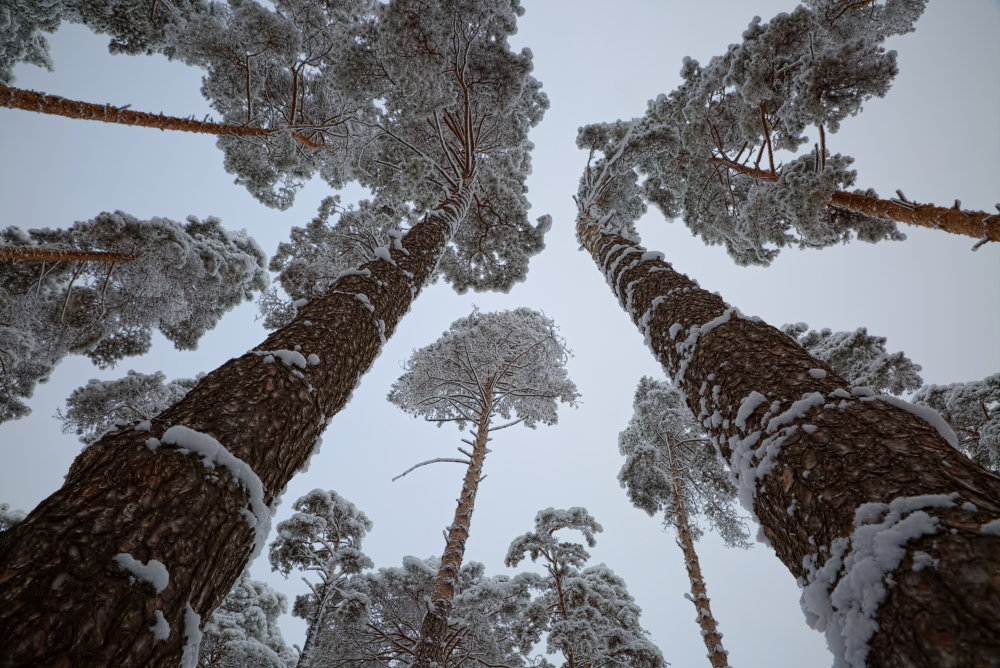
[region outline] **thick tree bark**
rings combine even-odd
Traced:
[[[851,211],[875,218],[941,230],[954,234],[967,236],[985,241],[1000,242],[1000,215],[980,211],[962,210],[957,206],[949,208],[900,200],[888,200],[861,194],[835,191],[829,202],[829,206]],[[780,175],[771,171],[757,169],[728,160],[713,158],[708,161],[765,181],[777,181]]]
[[[428,668],[433,665],[444,666],[447,658],[446,638],[455,590],[455,585],[459,577],[471,524],[471,519],[485,458],[488,450],[490,415],[492,411],[492,395],[493,379],[485,382],[483,404],[480,413],[471,459],[466,472],[454,517],[447,536],[446,545],[435,581],[432,596],[432,609],[427,612],[423,619],[412,665],[418,668]]]
[[[392,261],[376,260],[339,279],[325,296],[307,303],[292,323],[270,335],[258,348],[229,361],[202,379],[182,400],[145,424],[113,431],[88,447],[74,462],[63,485],[0,539],[0,666],[176,666],[190,635],[184,630],[205,619],[223,599],[247,563],[254,544],[253,512],[273,503],[295,472],[303,467],[330,418],[343,408],[361,376],[367,371],[432,272],[471,200],[470,185],[464,181],[461,188],[408,232],[390,252]],[[160,591],[130,576],[114,558],[124,552],[141,562],[160,561],[169,573],[169,584]],[[197,435],[192,436],[224,463],[211,469],[184,436],[182,425],[217,439],[224,452]],[[158,609],[171,627],[167,640],[157,640],[150,631]]]
[[[692,601],[697,613],[696,621],[700,626],[704,643],[707,649],[710,665],[714,668],[724,668],[728,666],[727,654],[722,644],[722,634],[718,631],[716,619],[712,613],[706,587],[700,568],[700,563],[693,540],[683,492],[683,481],[678,458],[673,456],[670,471],[674,491],[673,500],[675,511],[674,525],[678,535],[678,541],[683,553],[691,588]],[[676,446],[671,442],[668,447],[672,448]]]
[[[727,458],[738,479],[741,499],[761,523],[764,537],[804,588],[803,605],[811,625],[825,630],[832,649],[849,665],[950,668],[995,665],[1000,652],[1000,479],[957,452],[927,420],[904,408],[907,403],[854,388],[780,331],[754,318],[744,317],[642,246],[598,225],[600,202],[583,200],[577,227],[580,239],[656,356]]]
[[[189,118],[182,118],[129,110],[111,105],[103,105],[77,101],[33,91],[11,87],[0,84],[0,106],[83,120],[93,120],[110,123],[216,135],[231,135],[249,137],[263,137],[285,130],[223,124],[199,121]],[[292,137],[312,148],[321,147],[301,134],[293,132]]]
[[[0,259],[7,260],[32,261],[95,261],[116,263],[127,262],[137,259],[140,255],[100,251],[11,246],[0,246]]]

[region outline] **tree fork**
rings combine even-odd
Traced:
[[[717,628],[717,622],[712,613],[698,557],[693,540],[683,492],[683,482],[677,458],[673,456],[670,471],[673,485],[676,514],[675,527],[683,554],[691,588],[692,601],[697,613],[697,622],[701,629],[703,640],[707,650],[710,664],[713,668],[725,668],[729,665],[726,652],[722,644],[722,635]],[[676,444],[671,442],[669,446],[672,451]],[[669,435],[668,439],[673,440]]]
[[[982,211],[962,210],[957,206],[949,208],[894,199],[882,199],[864,194],[835,191],[827,205],[847,210],[875,218],[924,227],[993,242],[1000,241],[1000,216]],[[781,174],[771,171],[757,169],[723,158],[710,158],[709,163],[724,166],[745,175],[765,181],[777,182]]]
[[[7,260],[30,261],[95,261],[115,263],[128,262],[138,259],[141,255],[101,251],[10,246],[0,246],[0,259]]]
[[[419,638],[412,665],[418,668],[428,668],[433,665],[445,666],[445,635],[448,629],[449,618],[455,593],[455,584],[459,577],[471,523],[471,518],[486,455],[492,404],[493,379],[488,379],[483,388],[485,402],[480,413],[472,455],[465,475],[458,504],[447,537],[446,545],[435,581],[432,596],[433,609],[428,611],[422,620]]]
[[[0,106],[83,120],[90,120],[134,126],[217,135],[230,135],[248,137],[265,137],[284,130],[214,123],[145,112],[134,111],[107,104],[103,105],[73,100],[29,90],[21,89],[0,84]],[[318,144],[296,132],[292,132],[292,137],[311,148],[322,148]]]
[[[62,487],[43,501],[25,519],[0,536],[0,666],[176,666],[187,641],[184,623],[195,615],[205,620],[228,592],[250,557],[254,531],[247,519],[248,489],[232,472],[242,470],[240,480],[259,479],[262,504],[270,505],[307,461],[328,420],[346,404],[351,392],[426,282],[472,199],[464,182],[454,194],[400,239],[406,251],[390,250],[392,262],[376,260],[362,266],[372,274],[341,276],[326,295],[310,301],[289,325],[273,333],[256,349],[229,361],[202,379],[182,400],[145,424],[112,431],[90,446],[74,461]],[[163,435],[168,428],[182,425],[215,439],[226,451],[215,450],[222,465],[208,469],[196,452],[183,453]],[[170,583],[160,592],[128,575],[114,559],[123,552],[146,564],[152,558],[166,565]],[[159,642],[150,631],[158,609],[172,629],[167,639]]]
[[[825,631],[830,645],[852,665],[958,667],[987,666],[1000,654],[1000,536],[992,530],[1000,524],[1000,479],[951,448],[944,435],[897,400],[857,390],[775,328],[754,318],[744,317],[639,244],[598,226],[599,205],[583,200],[577,226],[580,240],[676,385],[686,394],[688,406],[702,419],[718,410],[722,418],[706,427],[737,475],[742,503],[755,513],[765,536],[781,560],[810,595],[811,625]],[[879,562],[870,553],[872,532],[888,540],[901,535],[899,549],[875,581],[864,581],[864,566]],[[862,594],[863,584],[885,593],[873,610]]]

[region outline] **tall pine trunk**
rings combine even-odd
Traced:
[[[111,432],[87,448],[73,463],[62,487],[36,507],[24,521],[0,535],[0,666],[175,666],[183,652],[185,660],[197,659],[197,627],[220,603],[248,562],[256,538],[259,549],[264,539],[251,525],[270,524],[267,508],[308,460],[329,419],[341,410],[433,270],[471,201],[471,184],[463,181],[458,190],[402,238],[401,245],[390,249],[392,262],[376,260],[337,280],[327,295],[309,302],[289,325],[273,333],[256,349],[231,360],[203,378],[182,400],[147,423]],[[166,588],[144,582],[141,573],[121,552],[144,564],[158,560],[170,575]],[[158,640],[150,630],[158,621],[157,610],[171,629],[166,640]]]
[[[459,577],[471,524],[471,519],[485,458],[488,450],[490,415],[492,411],[492,392],[493,382],[491,378],[485,384],[483,405],[480,412],[472,454],[464,479],[458,504],[447,536],[446,545],[435,581],[430,608],[423,618],[412,667],[427,668],[433,665],[444,666],[448,655],[447,633],[456,585]]]
[[[600,203],[583,201],[577,223],[580,240],[659,360],[713,438],[738,478],[741,501],[756,515],[765,538],[803,588],[803,608],[811,625],[826,632],[831,649],[848,665],[950,668],[991,665],[1000,655],[1000,478],[976,465],[949,445],[947,438],[906,403],[854,388],[780,331],[755,318],[746,318],[645,248],[597,224]]]
[[[283,130],[236,125],[223,124],[135,111],[107,104],[96,104],[73,100],[29,90],[12,87],[0,84],[0,106],[83,120],[90,120],[134,126],[217,135],[230,135],[248,137],[260,137],[270,135]],[[321,146],[300,134],[293,131],[292,137],[313,149]]]
[[[683,492],[683,483],[679,460],[674,454],[675,443],[671,442],[668,446],[671,450],[670,474],[673,486],[673,502],[675,510],[674,526],[677,532],[679,544],[682,550],[691,588],[692,601],[697,613],[696,621],[700,627],[704,643],[707,649],[710,665],[714,668],[724,668],[728,666],[727,654],[722,644],[722,635],[717,628],[717,622],[712,613],[705,583],[701,572],[700,563],[693,540]]]

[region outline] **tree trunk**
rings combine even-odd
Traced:
[[[117,263],[133,261],[141,256],[137,254],[130,254],[100,251],[11,246],[0,246],[0,259],[7,260],[30,261],[95,261]]]
[[[231,360],[206,376],[182,400],[145,424],[113,431],[85,449],[72,465],[63,486],[34,509],[25,520],[0,536],[0,666],[176,666],[195,623],[207,618],[230,589],[248,562],[255,541],[254,523],[270,523],[266,509],[284,489],[291,477],[305,465],[328,422],[348,401],[350,394],[431,274],[471,201],[471,185],[466,181],[390,250],[392,262],[376,260],[337,280],[329,292],[305,305],[292,323],[270,335],[258,348]],[[114,558],[124,552],[143,563],[156,558],[169,571],[169,584],[160,591],[128,574]],[[172,629],[166,641],[157,641],[150,631],[159,609]],[[211,468],[201,461],[212,457],[222,465]],[[257,535],[258,550],[266,536]]]
[[[722,644],[722,635],[717,629],[717,623],[711,611],[707,590],[701,571],[699,560],[691,533],[690,522],[687,513],[683,491],[683,482],[677,456],[672,456],[675,445],[672,441],[668,446],[672,451],[670,470],[674,490],[673,501],[675,508],[675,527],[682,550],[691,587],[691,596],[697,615],[696,620],[700,627],[704,643],[708,651],[708,657],[713,668],[724,668],[728,666],[727,654]]]
[[[577,224],[579,237],[652,350],[727,459],[738,480],[741,500],[761,524],[763,535],[803,588],[803,607],[811,625],[826,632],[829,644],[847,665],[952,668],[993,665],[1000,653],[1000,479],[951,448],[945,437],[907,403],[854,388],[778,330],[754,318],[746,318],[642,246],[598,225],[600,201],[583,198]]]
[[[454,517],[447,536],[446,545],[435,581],[432,596],[432,607],[424,616],[412,666],[420,668],[428,668],[433,665],[444,666],[446,659],[446,637],[455,589],[455,585],[458,580],[471,524],[471,519],[486,454],[492,405],[492,393],[493,379],[484,384],[484,402],[479,418],[471,459],[466,472]]]
[[[309,668],[312,662],[312,653],[327,604],[332,593],[333,584],[325,582],[320,585],[323,594],[317,598],[317,606],[312,618],[308,620],[306,632],[306,637],[296,663],[296,668]]]
[[[848,210],[875,218],[936,229],[985,241],[1000,241],[1000,215],[979,211],[962,210],[957,206],[949,208],[900,200],[887,200],[861,194],[835,191],[830,199],[829,206]],[[754,168],[722,158],[711,158],[709,163],[720,165],[749,176],[766,181],[776,181],[781,177],[778,173]]]
[[[103,105],[71,100],[60,97],[0,84],[0,107],[7,107],[83,120],[93,120],[110,123],[216,135],[232,135],[248,137],[267,136],[283,130],[196,121],[192,118],[181,118],[130,110],[109,105]],[[300,134],[293,132],[292,137],[312,148],[319,148],[318,144]]]

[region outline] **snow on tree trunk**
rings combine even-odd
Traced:
[[[717,629],[717,622],[712,613],[705,583],[701,571],[700,564],[692,536],[683,493],[684,485],[680,468],[679,459],[675,457],[670,468],[670,473],[673,480],[675,519],[674,523],[680,545],[682,549],[690,583],[692,600],[697,614],[696,620],[702,630],[702,637],[708,652],[709,664],[715,668],[724,668],[728,665],[727,654],[722,644],[722,636]]]
[[[803,588],[803,608],[810,625],[825,632],[838,666],[970,666],[1000,655],[1000,531],[1000,478],[975,465],[948,444],[954,435],[934,416],[900,400],[858,392],[778,330],[754,318],[747,318],[636,242],[620,235],[604,223],[596,188],[580,199],[579,237],[652,350],[727,459],[738,482],[741,499],[761,523],[763,536]]]
[[[0,246],[0,259],[30,261],[93,261],[117,263],[132,261],[140,256],[136,254],[131,254],[100,251],[87,251],[75,249],[59,249],[10,246]]]
[[[433,665],[444,665],[447,653],[446,640],[456,584],[463,560],[471,523],[471,519],[485,458],[488,451],[489,429],[492,410],[492,380],[487,380],[484,389],[484,404],[479,417],[473,449],[452,523],[448,531],[446,545],[435,581],[431,605],[421,624],[420,635],[412,665],[421,668],[428,668]]]
[[[346,405],[357,382],[373,362],[433,270],[471,201],[470,183],[465,182],[389,251],[391,261],[377,260],[338,280],[326,295],[307,304],[292,323],[269,336],[260,346],[210,372],[179,402],[146,424],[111,432],[87,448],[74,462],[62,487],[46,499],[23,522],[0,536],[0,632],[9,664],[138,666],[176,664],[183,654],[197,656],[198,625],[212,613],[265,540],[270,518],[267,508],[306,463],[329,419]],[[123,552],[140,561],[159,560],[169,572],[169,585],[158,593],[122,569],[113,558]],[[173,631],[162,641],[150,632],[159,610]]]
[[[227,124],[215,123],[129,110],[121,107],[83,102],[23,89],[0,85],[0,106],[77,119],[155,128],[162,130],[176,130],[188,132],[249,137],[259,137],[271,135],[282,130]],[[293,132],[292,137],[313,149],[320,147],[304,136]]]

